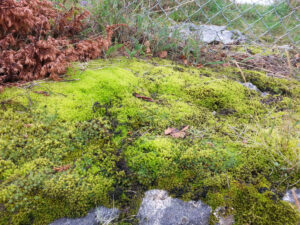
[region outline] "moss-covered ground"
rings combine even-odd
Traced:
[[[90,208],[101,205],[109,207],[115,206],[122,210],[121,224],[135,224],[136,220],[131,216],[136,214],[141,198],[146,190],[157,188],[168,190],[172,196],[187,200],[202,200],[214,208],[221,206],[225,206],[228,214],[234,214],[236,224],[298,224],[299,218],[296,208],[280,200],[287,187],[300,187],[300,167],[299,163],[300,147],[300,83],[296,81],[269,77],[263,73],[252,71],[244,71],[245,79],[270,95],[262,97],[260,93],[248,89],[242,85],[243,79],[236,68],[227,67],[198,69],[177,65],[169,61],[154,59],[150,60],[117,58],[113,60],[100,60],[75,65],[68,71],[69,77],[62,81],[37,81],[21,87],[7,88],[0,96],[0,224],[47,224],[58,218],[84,216]],[[170,126],[179,129],[188,126],[185,138],[176,138],[164,135],[164,131]],[[135,97],[133,93],[152,98],[153,102]],[[211,224],[215,223],[215,218],[211,217]]]

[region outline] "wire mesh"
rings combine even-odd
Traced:
[[[300,41],[300,0],[260,0],[255,2],[255,0],[166,0],[144,0],[138,1],[139,15],[145,17],[157,25],[173,27],[175,25],[186,23],[201,25],[213,25],[224,26],[228,30],[238,30],[245,36],[248,43],[266,45],[287,45],[299,47]]]

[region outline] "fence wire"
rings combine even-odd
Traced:
[[[300,0],[259,0],[255,2],[255,0],[172,0],[143,0],[141,1],[127,1],[127,6],[133,6],[140,11],[140,17],[145,17],[155,25],[173,27],[181,24],[198,25],[212,25],[225,26],[226,30],[233,30],[241,32],[245,38],[245,42],[264,45],[289,45],[298,48],[300,43]]]

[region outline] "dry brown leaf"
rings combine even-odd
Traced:
[[[170,135],[175,138],[184,138],[186,135],[187,134],[183,131],[178,131],[180,132],[171,133]]]
[[[133,97],[134,96],[137,98],[139,98],[146,101],[150,102],[154,102],[154,100],[152,98],[140,95],[136,93],[133,93]]]
[[[55,167],[52,169],[56,172],[61,172],[67,170],[72,166],[68,165],[65,165],[60,167]]]
[[[33,124],[24,124],[24,127],[29,128],[33,126]]]
[[[168,52],[167,51],[163,51],[159,53],[159,57],[162,58],[166,58],[168,54]]]
[[[175,138],[184,138],[186,136],[186,132],[185,132],[189,127],[190,126],[186,126],[180,130],[170,127],[172,128],[167,128],[164,132],[165,135],[169,135]]]
[[[178,132],[179,131],[175,128],[167,128],[164,132],[165,135],[168,135],[174,132]]]
[[[30,0],[8,0],[0,1],[0,24],[2,36],[0,38],[0,86],[6,82],[29,81],[48,77],[54,80],[60,80],[59,75],[64,74],[71,61],[85,61],[97,58],[112,45],[112,35],[119,26],[128,26],[124,24],[106,26],[106,36],[98,36],[79,41],[76,37],[86,26],[90,13],[86,10],[74,7],[68,10],[58,10],[50,1]],[[42,95],[49,96],[44,91]]]
[[[179,131],[186,131],[189,127],[189,125],[186,126]]]
[[[48,92],[44,91],[34,91],[34,93],[40,94],[46,96],[50,96],[50,94]]]

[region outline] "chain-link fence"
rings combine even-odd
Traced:
[[[300,0],[130,0],[88,0],[76,2],[90,11],[91,15],[88,32],[97,34],[105,30],[106,25],[125,23],[129,28],[120,28],[116,41],[128,47],[128,56],[147,55],[147,51],[153,56],[162,56],[167,54],[169,59],[182,60],[196,66],[204,66],[217,64],[239,66],[248,69],[262,70],[269,74],[281,76],[299,76],[300,60],[299,54],[300,40]],[[74,5],[74,0],[69,2]]]
[[[186,38],[186,36],[193,35],[205,42],[223,41],[225,44],[235,41],[252,42],[274,45],[280,45],[287,44],[295,46],[299,46],[300,42],[300,0],[204,0],[155,0],[145,0],[138,3],[140,14],[146,17],[156,24],[161,25],[167,25],[173,31],[177,30],[181,34],[181,38]],[[215,26],[203,26],[205,25],[217,25]],[[130,1],[128,5],[133,4]]]

